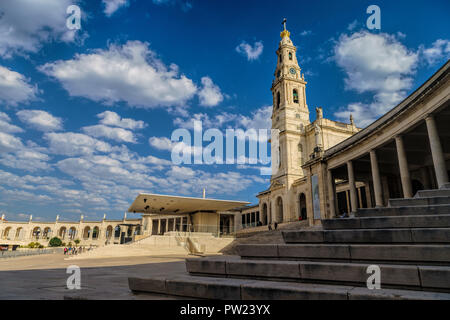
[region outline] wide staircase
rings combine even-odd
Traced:
[[[250,244],[238,246],[239,256],[229,256],[186,259],[187,274],[145,279],[139,278],[129,278],[130,290],[194,298],[247,300],[258,299],[412,299],[416,300],[437,299],[450,300],[450,189],[421,191],[412,199],[389,199],[389,207],[383,208],[359,209],[352,218],[322,220],[322,228],[307,230],[294,230],[282,231],[285,244]],[[369,289],[367,283],[372,274],[367,268],[373,264],[379,267],[381,289]]]
[[[164,235],[154,235],[143,238],[137,241],[124,244],[119,244],[103,246],[91,249],[80,254],[67,256],[65,260],[74,260],[91,259],[124,257],[141,256],[168,256],[179,255],[177,256],[192,254],[196,255],[211,254],[216,254],[221,250],[232,242],[234,238],[218,238],[209,233],[191,233],[189,234],[181,232],[168,232]]]

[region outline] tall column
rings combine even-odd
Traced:
[[[429,172],[427,168],[428,167],[423,167],[421,168],[420,169],[420,173],[423,184],[425,189],[427,190],[431,189],[431,184]]]
[[[425,119],[426,121],[427,128],[430,145],[434,166],[437,181],[438,185],[438,188],[449,188],[450,186],[449,179],[446,167],[445,160],[439,136],[436,125],[435,120],[433,116],[430,116]]]
[[[347,211],[348,209],[347,213],[350,213],[351,212],[351,208],[349,196],[349,191],[346,190],[345,193],[346,197],[346,201]]]
[[[329,202],[330,214],[329,218],[332,218],[336,216],[336,210],[335,201],[336,197],[335,195],[336,193],[334,179],[331,170],[327,170],[327,184],[328,188]],[[300,205],[297,206],[300,208]],[[301,216],[301,211],[300,214]]]
[[[362,198],[361,192],[361,188],[357,188],[358,198],[359,202],[358,203],[360,208],[362,208],[363,207]]]
[[[375,206],[377,207],[381,207],[383,206],[383,202],[382,191],[380,174],[379,169],[376,152],[375,150],[371,150],[370,152],[371,166],[372,175],[374,191],[375,199]]]
[[[400,171],[401,180],[404,198],[410,198],[413,196],[412,193],[412,185],[409,171],[407,159],[406,152],[404,148],[403,139],[401,136],[396,136],[395,138],[397,150],[398,159]]]
[[[348,161],[347,164],[348,176],[350,191],[351,212],[353,213],[357,211],[358,206],[357,205],[357,194],[356,189],[354,172],[353,165],[352,161]]]

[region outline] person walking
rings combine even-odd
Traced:
[[[274,225],[274,230],[278,230],[277,229],[278,224],[275,220]]]
[[[269,223],[268,226],[268,230],[271,231],[272,229],[271,223]]]

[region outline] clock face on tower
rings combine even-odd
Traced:
[[[296,70],[293,68],[291,68],[290,71],[291,74],[294,75],[296,74]]]

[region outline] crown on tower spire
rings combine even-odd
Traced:
[[[287,20],[288,19],[284,18],[282,24],[284,28],[284,29],[281,33],[281,35],[280,33],[281,38],[288,37],[290,36],[290,32],[286,29],[286,24]]]

